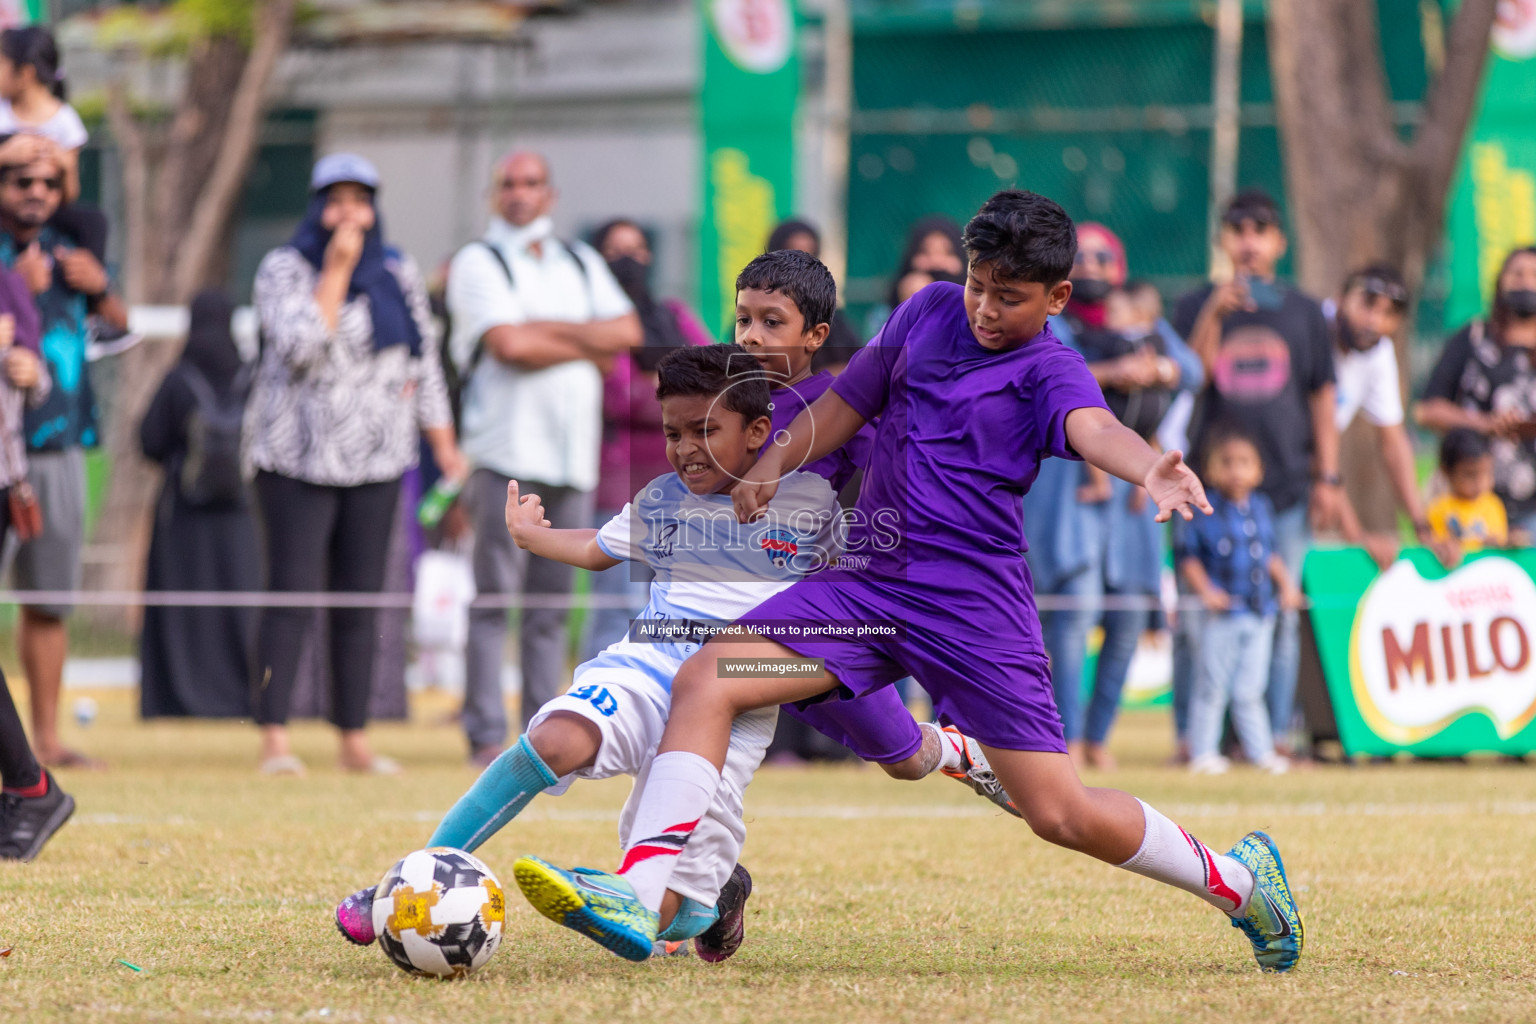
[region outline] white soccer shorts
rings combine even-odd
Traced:
[[[598,726],[602,742],[593,765],[563,778],[545,793],[558,796],[577,778],[602,779],[628,774],[637,780],[618,820],[621,848],[628,848],[634,815],[669,715],[670,700],[643,671],[606,665],[577,672],[572,690],[544,704],[530,722],[530,731],[553,712],[564,711],[584,718]],[[668,887],[705,905],[713,906],[738,860],[745,837],[743,793],[761,763],[776,729],[777,707],[745,713],[734,721],[722,779],[710,808],[684,848]]]

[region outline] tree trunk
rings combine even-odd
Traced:
[[[1461,0],[1447,35],[1446,60],[1424,97],[1422,117],[1409,142],[1399,137],[1382,60],[1375,4],[1356,0],[1273,0],[1269,5],[1269,54],[1283,151],[1298,281],[1304,290],[1321,297],[1335,294],[1349,270],[1377,259],[1398,266],[1415,294],[1442,231],[1448,191],[1482,79],[1497,0]],[[1395,522],[1395,502],[1372,439],[1358,427],[1347,440],[1342,467],[1355,505],[1370,528],[1389,529]],[[1407,331],[1397,340],[1400,367],[1407,368]]]
[[[289,41],[296,0],[259,0],[249,52],[236,37],[213,37],[197,42],[189,53],[186,83],[174,114],[167,123],[139,120],[129,113],[125,88],[112,90],[108,121],[122,156],[125,212],[125,294],[131,303],[184,304],[202,287],[221,284],[228,262],[217,249],[228,242],[245,178],[259,141],[271,76]],[[161,482],[158,467],[143,458],[137,440],[138,422],[181,345],[174,340],[152,339],[114,360],[112,393],[102,437],[113,469],[92,544],[100,556],[86,567],[85,585],[92,590],[136,590],[142,587],[154,502]],[[138,613],[104,608],[98,621],[130,630],[138,628]]]

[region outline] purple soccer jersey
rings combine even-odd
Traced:
[[[846,547],[853,568],[819,575],[818,583],[872,581],[896,585],[913,600],[911,621],[959,631],[961,636],[1043,652],[1024,551],[1022,500],[1046,456],[1077,459],[1066,438],[1066,418],[1076,408],[1106,408],[1101,391],[1081,356],[1058,341],[1048,325],[1027,343],[1002,353],[981,347],[969,330],[960,285],[935,282],[898,308],[879,336],[857,354],[831,387],[867,420],[880,419]]]
[[[802,707],[786,704],[781,710],[853,751],[860,759],[878,763],[896,763],[919,751],[923,735],[895,689],[887,687],[856,700],[833,700]],[[866,462],[874,437],[874,426],[867,423],[847,444],[829,455],[803,466],[803,470],[826,478],[834,490],[840,492]],[[774,434],[788,427],[797,415],[811,405],[833,384],[833,374],[824,371],[796,383],[773,391],[771,416]]]
[[[1080,356],[1060,343],[1047,327],[1025,344],[1002,353],[981,347],[968,328],[961,286],[937,282],[900,306],[879,336],[855,356],[831,387],[866,419],[880,418],[841,566],[805,579],[758,606],[742,621],[764,623],[892,620],[906,624],[905,636],[895,640],[777,640],[802,655],[824,658],[848,697],[863,698],[910,672],[932,695],[936,714],[989,745],[1022,750],[1064,750],[1060,720],[1055,710],[1028,570],[1023,559],[1022,499],[1045,456],[1076,458],[1066,437],[1066,416],[1077,408],[1105,408],[1102,393]]]
[[[857,471],[864,466],[873,443],[875,431],[873,425],[867,424],[842,447],[819,460],[800,467],[803,471],[814,473],[827,479],[835,492],[841,492]],[[771,415],[773,436],[788,428],[797,415],[817,400],[832,384],[835,378],[829,371],[823,371],[794,384],[773,389]]]

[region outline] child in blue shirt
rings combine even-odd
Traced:
[[[1268,498],[1257,490],[1263,479],[1263,464],[1255,443],[1246,435],[1233,430],[1221,433],[1208,450],[1205,478],[1214,514],[1177,525],[1176,557],[1181,575],[1206,608],[1189,715],[1190,770],[1197,774],[1222,774],[1230,765],[1218,750],[1223,721],[1230,703],[1234,728],[1250,763],[1277,775],[1287,770],[1289,761],[1276,752],[1264,698],[1272,650],[1277,610],[1300,608],[1301,597],[1275,548],[1274,513]]]

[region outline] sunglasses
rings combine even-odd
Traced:
[[[1079,249],[1074,257],[1074,264],[1087,266],[1091,262],[1095,262],[1102,268],[1108,268],[1116,264],[1116,257],[1108,251],[1087,251]]]
[[[503,189],[511,189],[519,187],[536,188],[547,186],[547,179],[526,179],[520,180],[509,178],[504,178],[499,183],[499,187]]]
[[[1369,301],[1383,297],[1388,299],[1398,311],[1405,309],[1408,302],[1408,294],[1406,288],[1394,282],[1387,281],[1377,278],[1366,278],[1358,285]]]
[[[23,191],[29,191],[36,185],[41,184],[49,191],[60,191],[63,186],[62,177],[47,177],[16,176],[8,179],[9,183]]]

